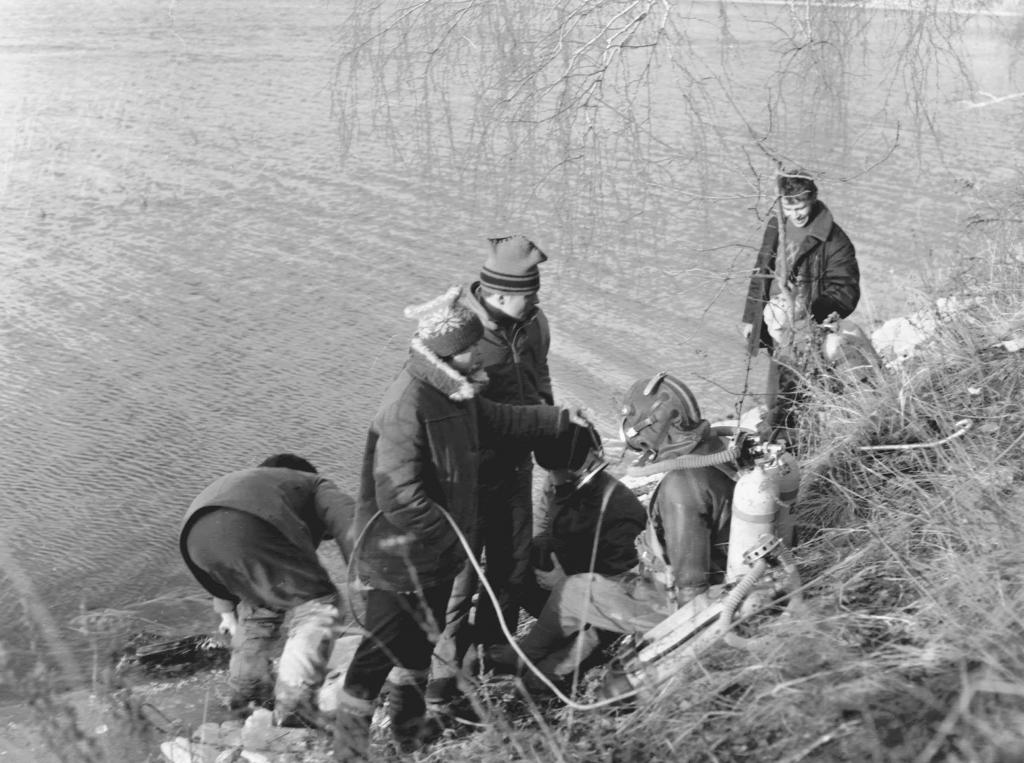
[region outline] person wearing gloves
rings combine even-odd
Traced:
[[[221,614],[221,630],[232,635],[229,669],[229,708],[240,709],[252,704],[273,707],[275,724],[318,726],[324,723],[315,705],[315,693],[325,678],[330,652],[342,628],[341,595],[318,559],[316,549],[323,540],[333,537],[347,560],[350,551],[349,534],[356,503],[302,457],[282,452],[266,459],[258,467],[239,470],[220,477],[203,490],[190,505],[181,528],[179,544],[184,561],[198,582],[214,597],[214,609]],[[285,614],[291,612],[291,621],[279,661],[276,682],[270,674]]]
[[[476,347],[485,330],[478,316],[461,302],[462,288],[454,286],[436,300],[405,310],[408,317],[419,320],[407,361],[385,393],[368,431],[354,531],[353,566],[366,590],[365,634],[354,655],[337,698],[338,716],[335,737],[335,760],[370,761],[370,726],[377,696],[391,673],[388,709],[392,734],[401,749],[411,752],[429,743],[441,730],[438,722],[427,717],[424,694],[434,642],[443,629],[452,584],[467,559],[467,550],[476,548],[480,453],[498,442],[511,439],[528,442],[557,436],[572,423],[586,425],[580,414],[549,405],[522,406],[493,403],[479,394],[487,381]]]

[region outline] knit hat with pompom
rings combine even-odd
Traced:
[[[404,315],[418,320],[416,335],[427,348],[441,358],[445,358],[460,354],[480,340],[484,332],[484,327],[478,316],[461,301],[462,291],[461,286],[453,286],[442,295],[425,303],[405,308]]]

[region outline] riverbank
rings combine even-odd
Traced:
[[[719,644],[670,684],[651,691],[627,713],[526,702],[513,683],[484,684],[479,725],[442,739],[433,757],[456,763],[494,759],[583,761],[606,760],[848,761],[1019,760],[1024,753],[1024,555],[1024,459],[1024,198],[968,229],[958,251],[971,251],[936,264],[934,299],[944,298],[947,309],[935,312],[929,334],[900,365],[892,365],[865,385],[818,383],[810,388],[799,439],[802,475],[797,514],[801,542],[795,550],[804,585],[805,608],[759,625],[757,639],[744,650]],[[217,721],[219,672],[215,669],[168,681],[122,680],[105,693],[47,693],[43,679],[21,678],[22,685],[35,687],[31,705],[2,708],[3,760],[81,760],[111,762],[160,759],[159,746]],[[282,755],[280,760],[323,760],[323,738],[320,749]],[[588,678],[576,699],[585,705],[595,699],[595,683]]]

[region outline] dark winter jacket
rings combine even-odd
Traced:
[[[835,311],[842,319],[854,312],[860,298],[859,271],[853,244],[842,229],[834,222],[831,212],[822,202],[818,201],[812,218],[808,224],[805,238],[792,261],[788,281],[797,293],[806,295],[806,307],[815,321],[819,323]],[[749,287],[742,320],[755,326],[760,325],[763,309],[773,293],[772,283],[779,239],[777,217],[772,217],[768,221]],[[772,342],[766,330],[762,330],[762,345],[771,348]]]
[[[464,290],[464,303],[477,313],[485,327],[484,335],[477,347],[489,382],[483,391],[483,397],[496,402],[526,405],[541,404],[553,404],[552,388],[548,364],[548,354],[550,346],[550,331],[547,318],[540,308],[526,321],[518,322],[497,317],[486,308],[480,295],[480,282],[475,282]]]
[[[346,559],[350,553],[349,536],[354,517],[355,501],[341,490],[330,480],[321,475],[293,469],[272,467],[256,467],[229,473],[214,481],[195,498],[185,515],[179,537],[180,549],[186,564],[201,583],[206,576],[191,560],[186,543],[193,521],[202,510],[223,507],[242,511],[269,523],[297,548],[313,555],[323,539],[334,538]]]
[[[545,554],[554,551],[566,574],[584,573],[591,570],[591,561],[594,556],[593,571],[605,575],[616,575],[632,568],[637,564],[636,538],[643,531],[647,517],[645,508],[631,490],[609,474],[602,472],[589,483],[576,491],[568,485],[556,487],[550,499],[545,532],[534,539],[534,545]],[[595,557],[594,553],[594,538],[596,532],[599,536]]]
[[[568,424],[566,412],[551,406],[514,406],[494,403],[479,396],[479,387],[447,365],[414,338],[409,360],[389,387],[371,425],[365,449],[355,532],[365,532],[355,553],[360,578],[373,588],[405,592],[434,587],[455,578],[467,556],[442,509],[446,511],[475,548],[480,450],[508,437],[524,441],[529,448],[534,438],[556,436]]]

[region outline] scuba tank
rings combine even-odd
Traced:
[[[726,583],[736,583],[749,571],[750,565],[743,560],[745,555],[760,544],[762,535],[767,534],[780,539],[788,545],[792,543],[794,533],[792,512],[799,486],[799,465],[792,453],[779,445],[773,443],[760,448],[766,458],[760,459],[751,467],[741,472],[733,494],[726,579]]]

